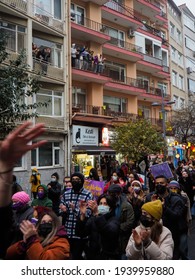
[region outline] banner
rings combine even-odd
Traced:
[[[154,178],[155,178],[160,175],[164,175],[167,179],[173,178],[173,175],[169,166],[167,162],[164,162],[164,163],[152,165],[150,168],[151,170],[151,172]]]
[[[85,180],[84,184],[84,188],[90,191],[93,195],[96,200],[103,192],[104,184],[106,184],[102,181],[89,180]]]

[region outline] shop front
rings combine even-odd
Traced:
[[[85,126],[73,125],[72,130],[72,151],[71,149],[72,155],[72,172],[78,171],[82,173],[87,177],[89,176],[89,170],[93,167],[102,171],[104,177],[105,179],[110,172],[110,166],[115,165],[111,163],[115,160],[115,151],[109,146],[104,146],[102,139],[105,135],[104,134],[102,138],[102,128]]]

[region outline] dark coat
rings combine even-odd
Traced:
[[[118,259],[118,241],[120,229],[120,224],[118,219],[114,215],[114,211],[109,213],[95,217],[95,215],[83,221],[82,222],[79,218],[76,224],[76,234],[83,238],[89,236],[89,239],[87,251],[87,258],[92,260],[97,259]]]

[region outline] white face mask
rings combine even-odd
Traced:
[[[51,178],[51,182],[56,182],[56,179],[55,178]]]
[[[112,176],[113,181],[117,181],[118,177],[116,176]]]
[[[108,213],[110,209],[110,207],[106,205],[98,205],[98,214],[102,214],[101,215]]]

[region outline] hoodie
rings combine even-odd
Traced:
[[[40,187],[42,187],[44,190],[44,197],[42,199],[38,198],[34,199],[32,202],[31,206],[41,206],[48,207],[52,208],[53,203],[52,202],[48,197],[48,190],[46,185],[42,184],[38,186],[37,191],[38,192]]]

